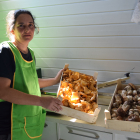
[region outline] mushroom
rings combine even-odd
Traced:
[[[115,101],[119,103],[120,105],[122,102],[121,95],[120,94],[116,94],[115,97]]]
[[[126,90],[122,90],[122,93],[120,94],[122,97],[126,97],[127,95],[127,91]]]
[[[125,96],[127,97],[123,97],[123,100],[124,102],[129,100],[130,101],[134,100],[133,99],[133,97],[129,95]]]
[[[126,112],[121,108],[123,107],[119,107],[117,110],[118,116],[119,116],[123,117],[126,116]]]
[[[132,104],[132,102],[130,101],[125,101],[123,105],[122,104],[122,109],[126,112],[129,110]]]
[[[136,109],[139,109],[140,111],[140,106],[138,105],[136,105]]]
[[[117,120],[117,117],[113,117],[112,120]]]
[[[130,83],[127,85],[131,86],[132,90],[136,90],[136,88],[134,84]]]
[[[140,105],[140,101],[138,101],[137,104]]]
[[[117,117],[117,115],[118,114],[114,113],[110,116],[113,118],[113,117]]]
[[[138,97],[137,100],[140,101],[140,97]]]
[[[114,108],[118,108],[120,105],[120,103],[118,102],[116,102],[112,104],[113,109]]]
[[[140,96],[136,95],[133,97],[133,101],[135,102],[138,101],[138,97]]]
[[[117,93],[120,94],[121,94],[123,90],[118,90]]]
[[[135,114],[134,113],[134,109],[130,109],[129,111],[129,115]]]
[[[112,114],[115,113],[117,114],[117,108],[112,108],[111,111]]]
[[[127,93],[127,95],[132,95],[133,91],[132,90],[128,90]]]
[[[137,105],[137,102],[133,102],[132,105]]]
[[[132,107],[132,109],[136,109],[136,105],[132,105],[131,109]]]
[[[128,85],[123,89],[127,91],[132,90],[131,86],[129,85]]]
[[[137,90],[133,90],[132,96],[133,94],[133,96],[137,95]]]
[[[140,116],[139,115],[139,110],[138,109],[134,109],[134,115]]]
[[[117,120],[123,120],[123,119],[120,115],[119,117],[118,115]]]
[[[137,94],[140,94],[140,88],[137,89]]]
[[[139,122],[140,121],[139,116],[133,114],[129,116],[128,117],[126,120],[127,121],[135,121]]]

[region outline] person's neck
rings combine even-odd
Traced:
[[[23,53],[26,54],[28,53],[28,43],[25,43],[17,42],[16,41],[12,43]]]

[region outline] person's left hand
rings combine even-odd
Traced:
[[[57,74],[55,78],[55,82],[56,84],[60,82],[60,80],[62,73],[64,70],[65,69],[61,69]]]

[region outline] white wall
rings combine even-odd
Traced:
[[[127,83],[131,82],[135,84],[140,84],[140,39],[140,24],[136,24],[131,22],[131,17],[138,0],[0,0],[0,42],[8,39],[5,36],[5,17],[9,10],[21,8],[30,10],[36,17],[36,20],[40,28],[40,33],[37,35],[35,35],[33,41],[29,45],[34,51],[36,56],[37,66],[42,68],[43,79],[44,78],[54,77],[61,68],[63,68],[65,63],[69,63],[69,68],[73,70],[92,75],[96,71],[99,73],[98,78],[99,83],[124,77],[124,73],[131,72],[129,81],[127,79]],[[106,88],[99,90],[99,92],[109,93],[113,93],[115,87],[113,85],[112,87]],[[55,86],[51,87],[57,89],[57,86]]]

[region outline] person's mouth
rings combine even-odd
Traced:
[[[32,35],[25,34],[27,35],[23,35],[26,37],[30,37]]]

